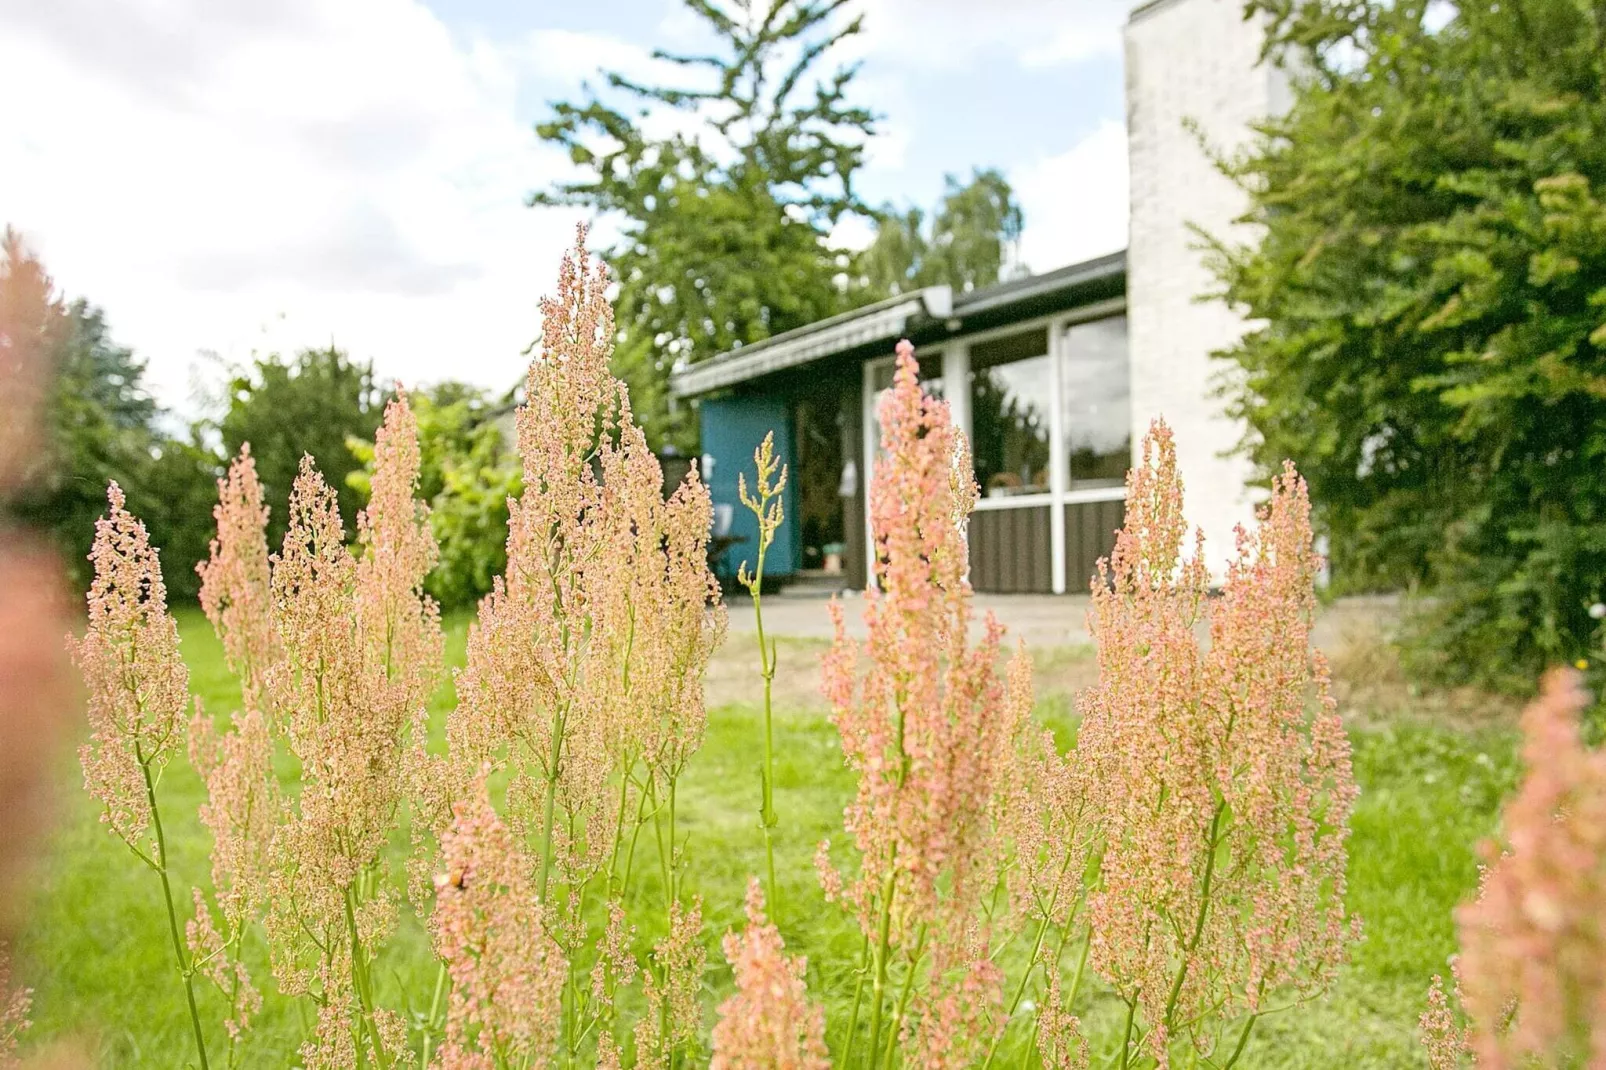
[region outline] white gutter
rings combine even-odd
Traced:
[[[837,352],[902,335],[916,316],[944,320],[951,315],[953,304],[951,287],[944,285],[924,288],[820,321],[729,352],[702,363],[671,373],[671,395],[681,398],[695,396],[787,368],[794,367]]]

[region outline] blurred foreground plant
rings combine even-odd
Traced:
[[[1606,834],[1606,752],[1583,745],[1578,717],[1588,701],[1576,672],[1555,669],[1522,717],[1527,778],[1503,811],[1501,839],[1484,845],[1484,873],[1477,898],[1456,911],[1461,953],[1454,961],[1454,994],[1463,1014],[1458,1012],[1436,976],[1422,1024],[1432,1066],[1445,1070],[1470,1062],[1486,1070],[1518,1066],[1597,1067],[1606,1060]]]

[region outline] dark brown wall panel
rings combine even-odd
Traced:
[[[969,555],[972,585],[977,591],[1002,593],[1048,593],[1052,591],[1050,506],[981,510],[972,513],[969,529]]]
[[[847,587],[860,591],[868,585],[868,564],[866,543],[866,507],[867,489],[863,463],[862,385],[856,373],[841,395],[842,450],[844,458],[852,462],[856,471],[857,486],[853,495],[843,500],[844,564]]]
[[[1098,559],[1107,556],[1113,551],[1116,531],[1124,524],[1124,501],[1112,501],[1070,504],[1065,506],[1066,590],[1070,593],[1085,593],[1090,589],[1089,582],[1096,569]]]

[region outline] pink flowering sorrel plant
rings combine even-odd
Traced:
[[[1083,986],[1091,943],[1085,908],[1088,876],[1097,830],[1087,779],[1076,751],[1059,754],[1052,732],[1033,721],[1032,665],[1023,643],[1011,661],[1001,716],[1011,748],[994,801],[993,824],[999,841],[1007,851],[1003,885],[1008,894],[1008,912],[994,921],[1010,930],[1023,929],[1033,934],[1025,968],[1005,1006],[1006,1028],[1014,1023],[1034,982],[1041,986],[1026,1045],[1028,1053],[1040,1040],[1043,1065],[1054,1070],[1079,1065],[1086,1052],[1079,1021],[1070,1010]],[[1006,1032],[998,1030],[983,1066],[993,1066]],[[1075,964],[1067,987],[1062,980],[1062,962],[1074,946]]]
[[[830,1064],[825,1044],[823,1008],[808,999],[804,978],[806,960],[785,955],[785,945],[776,927],[765,918],[763,894],[756,878],[749,883],[746,905],[747,928],[741,933],[727,933],[722,947],[735,975],[736,992],[720,1005],[712,1039],[713,1052],[711,1070],[829,1070]]]
[[[983,907],[996,884],[998,870],[990,821],[1008,755],[1008,723],[997,715],[1004,693],[994,668],[1002,629],[989,617],[981,643],[971,647],[968,634],[971,616],[965,522],[976,496],[967,450],[944,402],[921,393],[912,346],[899,344],[894,384],[878,405],[885,456],[878,461],[870,492],[875,586],[866,603],[868,673],[858,677],[859,646],[847,638],[839,604],[832,607],[838,637],[824,664],[824,684],[848,763],[858,776],[858,790],[843,819],[859,860],[857,877],[844,883],[822,848],[819,860],[828,898],[842,900],[859,922],[865,944],[843,1060],[850,1062],[863,1015],[869,1024],[864,1064],[871,1067],[893,1062],[901,1044],[909,1066],[968,1066],[987,1052],[1002,978],[992,959]]]
[[[459,786],[484,767],[506,783],[504,820],[532,855],[533,883],[545,924],[569,965],[563,996],[562,1048],[572,1060],[592,1036],[603,1059],[618,1053],[616,990],[635,973],[626,963],[620,907],[636,873],[636,849],[643,830],[657,846],[666,934],[643,981],[649,1012],[635,1030],[638,1066],[667,1065],[695,1039],[701,960],[699,907],[682,901],[682,847],[676,827],[677,784],[704,731],[703,670],[724,628],[724,614],[705,556],[713,506],[695,472],[665,501],[661,469],[632,417],[623,383],[608,371],[614,333],[606,270],[589,259],[581,229],[575,250],[563,260],[557,296],[543,301],[542,343],[531,365],[517,422],[525,490],[511,505],[507,571],[484,600],[469,633],[465,666],[457,678],[459,705],[448,718],[444,782]],[[610,923],[596,951],[587,906],[596,896],[606,900]]]
[[[101,822],[159,877],[177,967],[185,993],[201,1070],[210,1066],[195,995],[196,959],[187,951],[181,930],[158,794],[159,785],[174,748],[182,743],[189,700],[187,670],[180,656],[177,623],[168,611],[158,552],[151,546],[144,524],[126,511],[124,494],[115,482],[108,487],[108,513],[98,520],[91,555],[95,575],[87,595],[88,621],[83,638],[69,638],[69,646],[86,684],[91,736],[79,751],[88,793],[102,805]]]
[[[544,928],[539,903],[530,884],[531,864],[523,847],[496,814],[482,778],[476,781],[469,796],[455,804],[453,821],[441,840],[443,871],[435,878],[436,900],[430,924],[435,950],[447,967],[452,984],[444,1040],[436,1065],[445,1070],[477,1070],[503,1066],[541,1065],[557,1033],[566,968],[561,950]]]
[[[395,898],[382,851],[399,822],[411,732],[440,671],[441,638],[437,611],[421,585],[436,556],[424,506],[413,498],[420,464],[415,424],[404,397],[390,403],[377,439],[373,495],[358,521],[358,555],[347,549],[333,491],[306,457],[293,489],[283,550],[271,563],[272,622],[278,653],[265,679],[275,724],[301,765],[301,790],[280,809],[270,845],[266,885],[261,894],[274,970],[281,992],[310,998],[317,1007],[318,1029],[301,1050],[307,1067],[391,1066],[406,1055],[405,1027],[399,1015],[375,1004],[373,962],[394,924]]]
[[[771,912],[780,909],[774,863],[774,837],[779,821],[774,805],[773,686],[776,671],[776,647],[773,641],[766,642],[762,611],[762,590],[766,557],[776,532],[784,519],[783,495],[787,480],[786,467],[775,462],[772,432],[767,434],[754,456],[756,475],[753,493],[749,493],[744,473],[738,475],[738,497],[754,515],[759,528],[754,567],[749,572],[745,560],[738,570],[739,582],[748,589],[753,605],[763,691],[764,744],[760,778],[761,793],[759,818],[765,844],[766,882]]]
[[[1422,1024],[1432,1066],[1444,1070],[1470,1063],[1487,1070],[1515,1067],[1606,1067],[1606,792],[1606,751],[1585,746],[1577,720],[1587,701],[1577,672],[1556,669],[1544,681],[1541,694],[1522,715],[1524,782],[1504,808],[1500,840],[1483,845],[1485,866],[1478,896],[1455,914],[1462,953],[1454,961],[1455,993],[1463,1013],[1459,1015],[1436,977]]]
[[[1208,579],[1198,534],[1193,556],[1184,557],[1183,494],[1171,432],[1158,421],[1144,440],[1141,463],[1129,474],[1125,525],[1095,584],[1089,622],[1097,646],[1098,682],[1078,701],[1083,717],[1078,746],[1103,833],[1100,884],[1090,898],[1092,964],[1127,1005],[1119,1066],[1150,1060],[1164,1067],[1176,1041],[1226,1067],[1237,1062],[1272,993],[1286,992],[1295,1002],[1321,992],[1344,957],[1358,926],[1346,920],[1343,901],[1349,812],[1355,795],[1348,743],[1329,692],[1326,662],[1310,645],[1316,571],[1305,484],[1287,465],[1251,533],[1242,529],[1220,598],[1208,614],[1209,644],[1202,647],[1196,630],[1206,618]],[[1241,1018],[1234,1037],[1225,1025]]]
[[[213,838],[212,880],[222,926],[215,921],[199,889],[195,893],[195,914],[187,929],[191,954],[207,965],[201,972],[221,991],[231,1010],[224,1024],[229,1038],[228,1065],[235,1065],[240,1039],[262,1002],[237,951],[248,929],[264,906],[274,825],[284,805],[271,769],[273,742],[266,712],[266,676],[275,662],[277,647],[270,614],[270,561],[266,538],[268,512],[247,443],[218,484],[219,504],[213,508],[218,531],[207,560],[196,567],[201,579],[200,601],[224,649],[226,662],[240,680],[243,708],[235,714],[230,730],[220,735],[209,717],[198,706],[190,725],[189,750],[190,760],[208,790],[198,816]]]

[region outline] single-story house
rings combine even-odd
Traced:
[[[751,473],[753,448],[771,431],[791,475],[784,500],[785,516],[766,573],[827,586],[864,587],[870,542],[866,505],[879,451],[875,399],[891,382],[894,346],[901,337],[913,342],[929,389],[945,397],[970,441],[981,498],[970,522],[971,582],[980,592],[1085,592],[1098,558],[1108,553],[1123,519],[1125,473],[1152,418],[1164,416],[1176,435],[1191,519],[1207,533],[1211,569],[1219,574],[1233,548],[1232,528],[1253,516],[1248,464],[1233,452],[1244,430],[1225,414],[1211,353],[1233,343],[1245,326],[1231,308],[1199,299],[1213,287],[1194,228],[1241,239],[1242,193],[1217,172],[1199,141],[1228,150],[1250,136],[1251,123],[1286,104],[1283,72],[1258,60],[1263,31],[1230,0],[1150,0],[1134,10],[1125,29],[1130,194],[1127,250],[961,294],[941,285],[910,292],[680,368],[670,380],[674,397],[699,409],[703,471],[715,503],[717,535],[731,544],[722,567],[731,572],[751,557],[757,526],[737,499],[738,476]]]
[[[751,475],[752,446],[771,430],[791,474],[774,559],[780,574],[802,570],[839,576],[846,586],[864,586],[868,539],[866,493],[877,463],[876,397],[891,384],[894,345],[902,337],[913,341],[928,390],[943,395],[970,440],[981,497],[971,524],[972,583],[980,590],[1031,592],[1085,590],[1088,576],[1121,522],[1131,431],[1124,253],[956,296],[945,285],[918,290],[765,340],[683,370],[672,380],[678,397],[699,398],[704,470],[720,513],[734,501],[739,472]],[[755,528],[739,507],[717,521],[739,539],[752,540]],[[736,542],[730,556],[739,560],[746,542]]]

